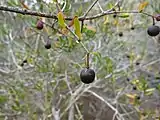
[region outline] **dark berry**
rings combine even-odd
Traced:
[[[131,29],[132,30],[136,29],[132,26]]]
[[[134,84],[133,89],[133,90],[137,90],[137,88]]]
[[[93,69],[88,69],[86,68],[82,70],[80,74],[80,78],[83,83],[88,84],[93,82],[95,78],[95,73]]]
[[[139,100],[140,100],[140,96],[136,96],[136,99]]]
[[[158,21],[160,21],[160,14],[159,14],[155,16],[155,19]]]
[[[22,63],[27,63],[27,59],[26,59],[22,61],[24,62]]]
[[[51,47],[51,41],[49,40],[48,39],[45,45],[45,48],[48,49],[52,48]]]
[[[44,23],[43,22],[42,20],[38,20],[36,26],[37,29],[42,30],[43,28]]]
[[[159,80],[160,78],[160,76],[157,76],[154,78]]]
[[[128,79],[127,77],[127,81],[130,81],[129,77]]]
[[[136,62],[136,65],[140,65],[140,63],[138,62]]]
[[[151,36],[157,36],[159,34],[160,30],[159,26],[158,26],[152,25],[154,26],[150,26],[147,31],[148,35]]]
[[[127,58],[130,59],[130,55],[126,55]]]
[[[123,32],[119,32],[118,36],[119,35],[121,38],[123,36]]]
[[[118,16],[115,14],[114,13],[113,18],[116,18]]]

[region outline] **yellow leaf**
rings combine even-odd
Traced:
[[[137,95],[135,94],[126,94],[126,95],[129,99],[129,103],[133,105],[134,103],[135,105],[135,99]]]
[[[127,97],[133,99],[136,97],[136,94],[126,94]]]
[[[108,16],[105,16],[105,19],[103,24],[107,24],[109,21],[109,20]]]
[[[140,12],[144,10],[143,9],[148,5],[148,2],[141,2],[138,7],[138,11]]]
[[[65,27],[65,21],[64,16],[62,12],[59,12],[57,16],[58,17],[58,21],[59,25],[63,28]]]
[[[118,25],[119,21],[118,23],[118,19],[115,19],[113,23],[114,25]]]
[[[79,37],[80,41],[82,37],[81,31],[80,22],[77,15],[76,17],[75,15],[74,20],[74,24],[75,34]]]

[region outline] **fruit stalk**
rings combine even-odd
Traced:
[[[86,58],[86,68],[89,69],[89,55],[91,54],[87,53]]]

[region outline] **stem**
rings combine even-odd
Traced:
[[[88,9],[85,13],[84,12],[83,18],[85,18],[89,12],[94,6],[98,1],[99,0],[95,0]]]
[[[55,14],[51,14],[45,13],[34,11],[23,9],[12,7],[11,7],[0,5],[0,11],[6,11],[10,12],[17,13],[24,15],[38,16],[41,17],[56,19],[57,21],[57,15]],[[82,21],[86,20],[90,20],[102,17],[106,15],[115,14],[115,10],[114,12],[112,7],[110,10],[105,11],[102,13],[97,14],[92,16],[85,17],[83,16],[79,17],[79,20]],[[134,10],[132,11],[116,11],[116,14],[125,13],[141,14],[145,14],[144,15],[152,17],[152,15],[144,12],[134,11]],[[68,20],[70,21],[74,18],[72,17],[65,17],[65,20]]]
[[[89,57],[90,53],[87,53],[86,58],[86,68],[89,69]]]

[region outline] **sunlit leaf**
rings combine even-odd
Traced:
[[[136,94],[127,94],[129,93],[125,94],[128,98],[134,99],[136,96]]]
[[[109,9],[113,8],[113,4],[112,3],[108,3],[107,6],[108,10]]]
[[[74,24],[75,34],[79,37],[80,41],[82,37],[81,31],[80,22],[77,15],[76,17],[75,15],[74,20]]]
[[[137,79],[133,80],[132,79],[132,84],[139,84],[139,80]]]
[[[129,17],[129,14],[127,13],[123,13],[125,14],[122,14],[118,17],[125,18]]]
[[[153,93],[155,89],[156,88],[150,88],[146,90],[145,91],[145,95],[149,95],[153,94]]]
[[[148,4],[148,2],[144,2],[146,1],[142,2],[141,2],[138,7],[138,11],[140,12],[144,10],[144,9]]]
[[[118,25],[119,22],[118,19],[115,19],[113,23],[114,25]]]
[[[105,19],[103,24],[107,24],[109,21],[109,17],[107,16],[105,16]]]
[[[57,16],[58,16],[58,22],[60,26],[60,27],[64,28],[65,26],[65,21],[64,16],[62,12],[59,12]]]

